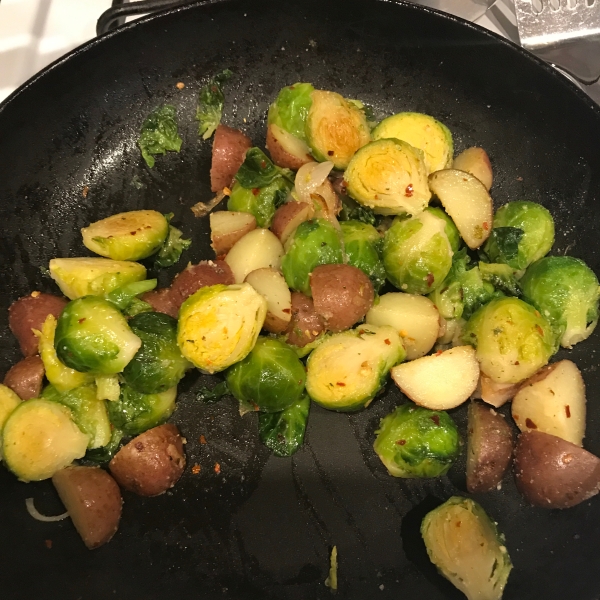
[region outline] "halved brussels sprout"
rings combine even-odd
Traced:
[[[383,254],[383,262],[387,276],[391,283],[404,292],[415,294],[428,294],[440,286],[448,274],[452,265],[453,252],[445,230],[446,221],[429,212],[423,212],[417,216],[404,220],[397,219],[384,235]]]
[[[142,345],[136,354],[123,371],[123,377],[128,385],[138,392],[145,394],[158,394],[176,386],[185,374],[186,370],[192,366],[182,355],[177,342],[177,320],[166,314],[155,312],[146,312],[137,315],[128,321],[130,328],[142,341]]]
[[[585,339],[594,331],[598,320],[599,283],[595,274],[582,260],[567,256],[553,256],[544,258],[531,265],[519,282],[525,298],[537,307],[552,325],[562,346],[568,348]]]
[[[459,436],[457,428],[450,416],[445,411],[435,411],[420,407],[410,402],[398,407],[381,421],[374,445],[375,451],[392,476],[406,478],[418,478],[437,477],[446,474],[459,452]]]
[[[93,449],[105,446],[111,440],[111,428],[105,401],[97,399],[97,393],[95,385],[85,385],[62,393],[54,385],[49,385],[44,388],[40,397],[63,405],[70,409],[73,420],[82,432],[89,436],[88,449]]]
[[[385,282],[386,275],[380,253],[383,243],[383,239],[373,225],[353,220],[340,222],[343,237],[344,247],[349,264],[360,269],[370,278],[376,294]]]
[[[283,274],[289,287],[306,295],[311,296],[310,282],[309,275],[318,265],[343,263],[343,255],[339,232],[330,222],[324,219],[316,219],[300,223],[286,245],[286,253],[283,258],[281,266]]]
[[[516,270],[523,270],[535,261],[545,256],[550,250],[554,242],[554,235],[555,231],[553,218],[549,211],[538,203],[527,201],[514,201],[506,204],[499,209],[494,216],[492,232],[483,249],[492,262],[507,264]]]
[[[428,206],[425,210],[425,212],[429,212],[445,221],[445,230],[449,240],[452,249],[454,253],[458,252],[462,241],[458,230],[454,222],[448,214],[440,207],[436,207]]]
[[[428,173],[447,168],[451,168],[453,159],[453,142],[451,133],[447,127],[429,115],[412,112],[402,112],[383,119],[372,132],[373,139],[395,138],[406,142],[412,146],[423,151],[425,164]]]
[[[466,325],[463,334],[463,341],[475,347],[482,372],[498,383],[517,383],[529,377],[548,362],[549,358],[556,352],[558,345],[552,328],[546,319],[534,307],[519,299],[506,297],[493,300],[475,312]]]
[[[133,261],[145,258],[155,253],[161,246],[167,237],[169,226],[168,222],[164,215],[154,210],[140,210],[116,214],[91,224],[87,227],[81,229],[84,245],[94,253],[116,260],[129,260]]]
[[[497,289],[509,295],[518,296],[522,294],[516,279],[517,272],[513,268],[506,264],[498,263],[486,263],[480,261],[478,267],[483,280],[493,285]]]
[[[310,407],[310,397],[304,393],[299,400],[282,411],[274,413],[260,413],[258,418],[259,422],[259,436],[262,442],[277,456],[289,456],[296,452],[303,443]]]
[[[468,600],[500,600],[512,567],[511,561],[505,543],[504,538],[479,504],[468,498],[454,496],[426,515],[421,524],[421,534],[425,543],[430,560],[434,563],[442,575],[467,596]]]
[[[10,388],[3,384],[0,384],[0,431],[1,431],[8,417],[14,409],[22,403],[21,398]]]
[[[273,217],[277,208],[284,204],[293,186],[286,178],[279,176],[264,187],[248,189],[243,186],[237,180],[232,189],[227,205],[228,211],[233,211],[251,213],[256,219],[257,226],[266,228],[270,227]]]
[[[311,93],[312,102],[306,121],[306,140],[310,147],[315,158],[320,162],[331,161],[337,169],[345,169],[356,152],[370,141],[370,130],[364,112],[337,93],[317,90]]]
[[[306,142],[305,126],[309,110],[312,104],[312,93],[315,91],[313,86],[309,83],[296,83],[292,85],[282,88],[274,102],[270,105],[268,113],[267,124],[269,125],[273,123],[300,139]]]
[[[304,366],[295,353],[289,346],[275,339],[259,337],[251,351],[246,357],[229,368],[226,374],[226,380],[230,391],[237,400],[255,405],[260,410],[271,413],[284,410],[299,400],[303,394],[306,376]]]
[[[384,384],[388,373],[392,366],[405,359],[405,351],[398,333],[390,326],[363,325],[352,330],[332,335],[315,348],[308,358],[307,367],[306,389],[311,399],[326,408],[339,411],[353,411],[367,406]]]
[[[427,178],[427,170],[423,160],[422,152],[405,142],[395,139],[381,139],[363,146],[352,158],[344,175],[347,193],[358,202],[381,214],[404,214],[417,215],[427,206],[431,196]]]
[[[111,423],[119,430],[129,435],[137,435],[163,423],[170,417],[174,410],[177,393],[177,386],[173,387],[163,392],[155,394],[141,394],[126,384],[121,386],[121,394],[117,401],[108,403],[108,412]]]
[[[138,263],[127,261],[117,261],[105,258],[68,258],[52,259],[49,264],[50,274],[66,297],[73,299],[88,295],[104,295],[128,283],[141,281],[146,279],[146,268]]]
[[[137,352],[141,344],[141,339],[131,331],[124,316],[109,302],[97,296],[86,296],[71,301],[62,312],[57,323],[54,342],[58,359],[67,366],[81,372],[92,372],[100,374],[115,374],[121,372]]]
[[[249,283],[232,285],[216,285],[203,287],[191,296],[182,304],[179,315],[177,341],[183,355],[198,368],[211,373],[223,370],[246,357],[255,344],[265,319],[267,310],[267,302]]]

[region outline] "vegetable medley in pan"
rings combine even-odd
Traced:
[[[286,458],[301,448],[312,403],[339,412],[367,409],[391,378],[406,399],[381,421],[372,448],[392,477],[427,478],[445,475],[461,451],[461,437],[466,437],[468,491],[494,493],[512,463],[517,486],[529,504],[545,508],[568,508],[600,491],[600,459],[583,449],[586,408],[585,384],[578,367],[568,359],[549,364],[559,347],[570,348],[592,334],[598,319],[599,280],[578,257],[550,256],[556,229],[551,213],[536,201],[515,199],[493,213],[491,161],[484,149],[472,147],[455,157],[451,131],[432,116],[404,111],[376,122],[362,102],[301,82],[282,89],[268,110],[265,152],[240,131],[220,123],[224,100],[222,86],[232,74],[224,70],[202,89],[196,117],[204,140],[214,135],[210,180],[215,199],[191,207],[196,216],[209,218],[214,256],[183,269],[164,289],[146,271],[175,264],[190,243],[166,216],[150,209],[112,215],[81,230],[84,245],[98,257],[52,258],[48,271],[64,296],[36,292],[13,303],[8,320],[25,358],[10,369],[0,389],[3,464],[24,482],[51,479],[88,548],[106,544],[118,529],[122,502],[119,486],[146,497],[160,494],[176,484],[185,468],[184,437],[168,419],[176,408],[178,382],[195,371],[223,374],[215,396],[230,394],[240,402],[240,415],[257,410],[259,438],[275,455]],[[470,498],[454,496],[426,516],[420,528],[429,556],[440,572],[470,598],[500,599],[512,566],[502,535],[480,506]],[[169,105],[157,108],[142,124],[139,147],[149,169],[164,153],[181,149],[176,110]],[[468,401],[468,431],[459,431],[450,411]],[[495,410],[511,400],[512,423]]]

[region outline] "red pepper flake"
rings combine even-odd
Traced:
[[[179,82],[176,84],[176,88],[180,90],[184,89],[185,88],[185,84],[183,82]]]
[[[537,429],[537,425],[529,418],[526,418],[525,424],[527,428],[532,429]]]
[[[520,362],[519,361],[515,361],[514,364],[515,366],[519,366],[520,364]]]
[[[87,198],[88,192],[89,192],[89,188],[86,184],[86,186],[84,186],[82,190],[82,194],[83,198]]]
[[[255,195],[255,196],[259,194],[260,190],[260,188],[253,188],[252,191],[253,195]]]
[[[489,224],[487,222],[483,222],[483,224],[482,225],[484,230],[488,231],[489,229]]]
[[[456,523],[456,527],[461,527],[461,522],[459,519]]]
[[[215,463],[214,467],[214,471],[216,474],[220,474],[221,470],[220,464],[219,463]]]
[[[435,280],[434,276],[430,271],[427,276],[427,283],[428,287],[431,287],[433,284]]]
[[[345,387],[347,385],[343,382],[336,382],[336,385],[341,387]]]
[[[334,155],[334,151],[332,150],[328,150],[327,152],[328,156],[332,156]]]
[[[391,345],[391,341],[390,340],[386,338],[384,341],[386,345]]]
[[[569,418],[571,417],[570,407],[569,405],[565,405],[565,409],[566,417]]]
[[[282,309],[283,314],[284,313],[289,314],[291,313],[291,309],[289,308],[284,308],[286,309]]]
[[[199,474],[201,470],[201,467],[198,463],[194,464],[191,470],[194,475],[195,475]]]
[[[80,324],[86,321],[86,318],[82,318],[78,320],[79,325]]]
[[[406,186],[405,192],[405,196],[408,197],[412,197],[414,193],[414,189],[412,183]]]
[[[544,333],[543,330],[540,325],[536,325],[536,328],[539,334],[543,337]]]
[[[401,445],[401,446],[406,444],[406,440],[402,439],[398,440],[396,442],[397,445]]]
[[[434,415],[429,418],[438,426],[440,425],[440,419],[438,415]]]
[[[262,169],[265,169],[267,165],[266,164],[265,160],[261,161],[260,165]]]
[[[374,199],[378,200],[379,198],[379,197],[376,193],[374,196]]]
[[[130,234],[132,235],[136,235],[137,231],[131,231]]]
[[[204,435],[202,434],[199,439],[200,444],[207,444],[207,441]]]
[[[436,352],[436,356],[439,356],[444,353],[443,352],[442,350],[437,350]]]
[[[48,550],[52,548],[52,540],[48,539],[45,540],[45,544]]]

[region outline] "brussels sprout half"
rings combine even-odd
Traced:
[[[353,330],[335,334],[325,339],[310,355],[307,362],[306,389],[311,399],[326,408],[338,411],[353,411],[368,406],[385,382],[388,373],[392,366],[404,360],[406,354],[398,333],[391,326],[362,325]]]
[[[123,371],[123,377],[128,385],[136,391],[145,394],[158,394],[176,386],[185,374],[186,370],[193,366],[182,355],[177,342],[177,320],[166,314],[155,312],[145,312],[135,316],[129,321],[129,325],[132,330],[142,341],[142,345],[136,354]]]
[[[405,292],[415,294],[428,294],[440,286],[448,274],[452,265],[452,249],[445,231],[446,221],[429,212],[424,212],[417,216],[406,220],[398,220],[385,232],[383,248],[383,262],[388,279],[399,289]]]
[[[467,596],[468,600],[500,600],[512,567],[511,561],[503,537],[480,505],[470,499],[454,496],[426,515],[421,524],[421,534],[425,543],[430,560],[434,563],[442,575]]]
[[[525,299],[533,303],[551,323],[562,346],[568,348],[590,336],[595,328],[598,320],[599,283],[595,274],[582,260],[567,256],[554,256],[543,258],[530,266],[523,277],[519,282]]]
[[[297,228],[287,244],[286,253],[283,258],[281,266],[283,274],[289,287],[311,297],[310,281],[309,277],[314,268],[320,265],[327,264],[343,263],[343,253],[339,233],[330,222],[324,219],[316,219],[301,223]]]
[[[312,101],[306,121],[306,140],[315,158],[320,162],[331,161],[337,169],[346,169],[351,159],[358,150],[370,141],[370,130],[364,112],[337,93],[317,90],[311,94]]]
[[[71,301],[65,308],[58,319],[54,343],[59,360],[69,367],[78,371],[109,375],[121,372],[133,357],[142,344],[140,338],[131,331],[125,318],[117,308],[107,301],[97,296],[85,296]]]
[[[444,475],[449,469],[459,452],[459,435],[456,425],[446,412],[430,410],[408,403],[398,407],[381,421],[374,445],[375,451],[392,476],[406,478],[424,478]]]
[[[483,249],[492,262],[507,264],[516,270],[523,270],[535,261],[545,256],[550,250],[554,242],[555,231],[553,218],[549,211],[541,205],[531,201],[516,201],[508,203],[500,208],[494,216],[492,232]]]
[[[277,456],[290,456],[298,450],[303,442],[310,406],[310,397],[304,393],[301,398],[284,410],[276,413],[259,413],[259,435],[262,442]]]
[[[289,133],[306,142],[305,126],[309,110],[312,104],[312,93],[315,91],[313,86],[309,83],[297,83],[283,88],[282,88],[274,102],[269,107],[267,123],[269,125],[274,123]]]
[[[556,352],[558,344],[552,328],[546,319],[534,307],[519,299],[506,297],[493,300],[475,312],[465,326],[463,337],[464,342],[475,346],[482,372],[498,383],[517,383],[530,376],[546,364],[552,355]]]
[[[428,206],[425,210],[425,212],[429,212],[445,221],[445,231],[450,243],[453,252],[456,253],[459,249],[462,242],[459,232],[454,222],[448,214],[440,207],[436,207]]]
[[[379,123],[372,133],[373,139],[395,138],[404,141],[423,152],[425,165],[428,173],[452,167],[453,157],[453,141],[451,133],[447,127],[429,115],[411,112],[403,112],[386,118]]]
[[[133,261],[145,258],[155,253],[161,247],[167,236],[169,228],[168,222],[164,215],[154,210],[140,210],[116,214],[91,224],[81,230],[84,245],[94,253],[116,260],[129,260]]]
[[[345,250],[349,264],[360,269],[370,278],[376,294],[385,283],[386,276],[385,269],[380,255],[383,239],[373,225],[354,220],[340,222]]]
[[[258,294],[249,283],[236,285],[216,285],[203,287],[187,299],[181,306],[179,315],[177,341],[183,355],[198,368],[211,373],[223,370],[246,357],[255,344],[265,319],[267,310],[267,303],[264,297]]]
[[[427,176],[427,170],[423,160],[422,152],[405,142],[395,139],[381,139],[365,145],[354,155],[345,172],[344,177],[348,194],[358,202],[381,214],[405,214],[416,215],[426,207],[431,197]]]
[[[229,390],[237,400],[255,405],[259,410],[272,413],[284,410],[301,399],[304,389],[306,376],[304,366],[292,348],[275,339],[259,337],[251,351],[244,359],[230,367],[226,374],[226,379]]]

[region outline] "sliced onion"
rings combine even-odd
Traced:
[[[46,522],[53,522],[60,521],[68,517],[69,515],[68,511],[60,515],[53,516],[49,516],[43,515],[37,511],[34,505],[34,498],[27,498],[25,502],[28,513],[35,519],[39,521]]]
[[[334,165],[330,160],[322,163],[311,162],[304,165],[298,170],[295,180],[295,186],[299,201],[311,204],[311,196],[317,189],[327,178]]]
[[[201,217],[205,216],[224,199],[228,195],[223,191],[221,191],[211,200],[207,203],[199,202],[192,206],[191,209],[196,217]]]

